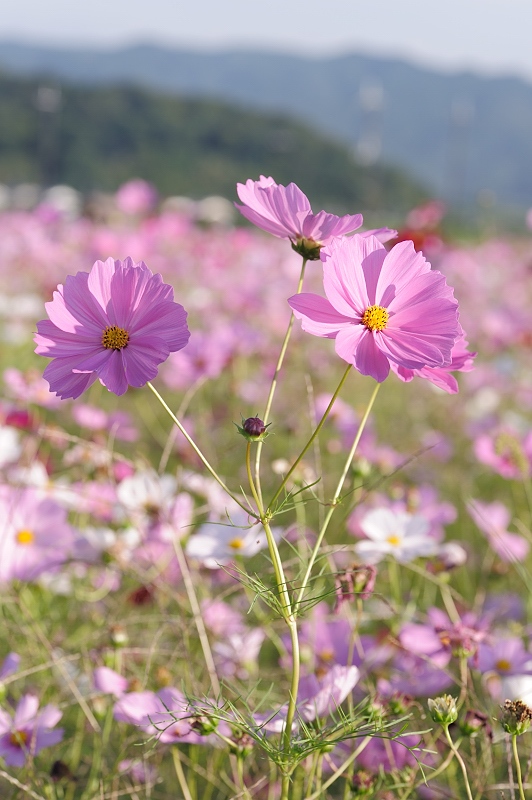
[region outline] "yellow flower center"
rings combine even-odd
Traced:
[[[28,738],[28,734],[24,731],[18,730],[11,733],[9,737],[10,744],[16,747],[20,748],[26,745]]]
[[[127,331],[117,326],[107,326],[103,332],[102,337],[102,346],[107,349],[120,350],[128,345],[129,339],[129,335]]]
[[[236,538],[229,541],[229,547],[230,547],[235,550],[238,550],[242,548],[244,543],[242,539],[240,538]]]
[[[387,537],[387,542],[393,546],[397,546],[400,544],[401,540],[399,536],[395,534],[391,535]]]
[[[504,672],[508,672],[511,668],[511,664],[508,660],[504,659],[499,659],[496,663],[496,667],[499,671]]]
[[[33,543],[34,539],[34,535],[32,531],[25,529],[18,531],[15,538],[17,542],[22,545],[28,545]]]
[[[324,649],[319,652],[319,656],[324,662],[329,663],[327,662],[332,662],[334,658],[334,651],[330,649]]]
[[[367,307],[362,318],[362,322],[370,331],[379,330],[383,330],[386,326],[389,319],[388,311],[383,307],[375,305]]]

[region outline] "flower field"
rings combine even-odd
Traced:
[[[301,190],[263,177],[238,186],[239,210],[255,227],[199,223],[189,211],[157,207],[149,187],[134,183],[120,190],[111,214],[70,217],[48,206],[0,213],[0,569],[2,625],[0,640],[0,798],[48,800],[150,799],[248,800],[526,798],[532,790],[532,676],[530,558],[532,535],[532,371],[532,240],[513,237],[458,243],[440,234],[441,206],[434,202],[411,212],[402,230],[364,230],[361,215],[314,214]]]

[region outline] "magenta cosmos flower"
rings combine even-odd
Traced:
[[[327,299],[315,294],[305,293],[291,297],[288,301],[304,330],[314,335],[335,339],[336,353],[364,375],[370,375],[380,383],[388,376],[391,363],[412,370],[428,367],[441,367],[450,364],[452,348],[461,331],[458,320],[458,305],[442,273],[433,270],[421,253],[416,252],[411,241],[399,243],[388,252],[374,236],[366,238],[356,235],[351,238],[336,239],[321,252],[324,263],[324,289]]]
[[[318,260],[320,256],[320,249],[334,238],[354,231],[361,227],[363,220],[362,214],[348,215],[341,217],[321,211],[317,214],[313,214],[309,200],[303,192],[292,182],[288,186],[278,185],[272,178],[261,175],[259,181],[248,180],[245,184],[237,183],[237,194],[244,205],[234,204],[244,217],[260,228],[280,238],[286,238],[290,240],[294,249],[303,256],[311,260]],[[397,232],[386,228],[376,231],[384,241],[394,237]]]
[[[130,257],[123,262],[109,258],[106,262],[96,261],[90,273],[80,272],[67,278],[64,285],[59,285],[52,301],[46,304],[49,320],[39,321],[35,338],[37,353],[54,359],[43,372],[51,390],[63,399],[79,397],[97,378],[110,391],[118,395],[124,394],[129,386],[140,387],[157,375],[159,365],[173,352],[181,349],[187,344],[190,334],[186,324],[187,315],[182,306],[174,302],[172,286],[164,284],[159,274],[154,275],[142,261],[135,265]]]
[[[27,756],[36,754],[44,748],[59,743],[63,737],[63,729],[53,729],[62,716],[62,712],[56,707],[52,705],[47,705],[38,712],[39,702],[35,696],[28,694],[22,697],[17,706],[13,720],[5,710],[0,709],[0,755],[8,766],[20,767],[24,765]]]

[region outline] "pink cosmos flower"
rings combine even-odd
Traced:
[[[179,689],[167,686],[156,693],[150,691],[132,692],[124,695],[115,703],[113,715],[116,720],[136,725],[163,744],[174,744],[180,742],[199,744],[205,743],[214,744],[219,741],[215,734],[205,736],[195,731],[193,722],[199,717],[209,716],[209,709],[192,706]],[[231,733],[230,727],[222,720],[219,724],[219,731],[228,737]]]
[[[187,314],[181,305],[173,302],[173,287],[163,283],[160,274],[154,275],[142,261],[135,265],[130,257],[123,262],[109,258],[106,262],[96,261],[90,273],[82,272],[67,277],[64,287],[60,283],[52,301],[46,304],[49,320],[39,321],[35,338],[37,353],[54,359],[43,371],[52,391],[63,399],[78,397],[97,379],[112,392],[118,395],[124,394],[129,386],[140,387],[157,375],[158,367],[171,353],[186,346],[190,335],[186,323]]]
[[[105,694],[112,694],[119,698],[123,696],[128,690],[129,686],[129,682],[126,678],[110,668],[105,666],[100,666],[95,669],[93,675],[93,681],[95,689]]]
[[[310,722],[318,718],[322,719],[335,714],[358,682],[360,675],[359,669],[355,666],[347,666],[335,665],[321,679],[312,674],[301,679],[298,693],[296,717],[292,725],[292,730],[296,731],[301,722]],[[285,726],[288,706],[284,705],[276,712],[254,714],[254,718],[260,729],[265,731],[277,733],[282,732]]]
[[[22,767],[29,754],[33,755],[39,752],[44,748],[59,743],[63,737],[63,729],[52,730],[63,715],[54,705],[47,705],[38,713],[39,702],[35,696],[29,694],[23,696],[17,706],[13,720],[4,710],[0,708],[0,755],[8,766]]]
[[[527,433],[524,437],[510,428],[501,427],[490,432],[481,434],[474,442],[474,452],[479,461],[489,466],[504,478],[511,479],[522,479],[529,476],[532,471],[532,432]]]
[[[508,562],[517,561],[522,562],[527,556],[530,549],[529,542],[522,536],[507,530],[511,517],[509,510],[501,503],[497,502],[491,503],[484,503],[478,500],[471,500],[468,504],[468,511],[477,526],[485,535],[491,547],[503,561]]]
[[[30,488],[19,490],[4,485],[0,493],[0,584],[16,579],[26,581],[34,580],[45,571],[56,569],[69,557],[74,545],[74,535],[72,529],[68,523],[66,510],[51,498],[43,498],[38,491]]]
[[[525,647],[521,639],[517,637],[502,637],[492,643],[481,643],[476,657],[472,665],[484,673],[492,671],[496,672],[503,677],[509,675],[532,675],[532,655]]]
[[[14,652],[7,653],[8,654],[0,665],[0,681],[16,672],[19,668],[20,662],[20,656]]]
[[[148,213],[153,210],[157,202],[158,197],[156,189],[153,185],[142,179],[137,178],[131,180],[120,186],[115,196],[117,206],[123,213],[131,215],[140,215]]]
[[[416,253],[411,242],[401,242],[388,252],[375,237],[364,238],[357,235],[351,238],[336,239],[321,253],[324,264],[324,288],[327,299],[315,294],[307,293],[292,296],[288,301],[304,330],[314,335],[334,339],[337,354],[365,375],[369,375],[381,383],[388,376],[391,363],[412,370],[428,367],[443,367],[451,363],[453,345],[461,333],[458,317],[457,302],[443,275],[432,269],[421,253]]]
[[[248,180],[245,184],[237,183],[237,191],[239,198],[244,205],[234,204],[244,217],[260,228],[280,238],[290,239],[295,250],[302,255],[312,260],[318,260],[320,248],[330,242],[333,238],[352,232],[361,227],[364,218],[360,214],[341,217],[321,211],[317,215],[313,214],[308,197],[292,182],[287,187],[276,184],[273,178],[260,175],[259,181]],[[377,231],[370,231],[365,234],[377,233],[386,241],[396,235],[396,231],[384,228]]]

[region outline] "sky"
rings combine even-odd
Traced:
[[[141,41],[197,49],[259,48],[311,55],[318,57],[357,51],[374,54],[404,57],[419,64],[447,70],[468,68],[487,75],[514,74],[532,80],[532,0],[202,0],[92,0],[88,3],[77,3],[70,0],[21,0],[17,3],[4,2],[0,19],[0,38],[52,45],[114,47]]]

